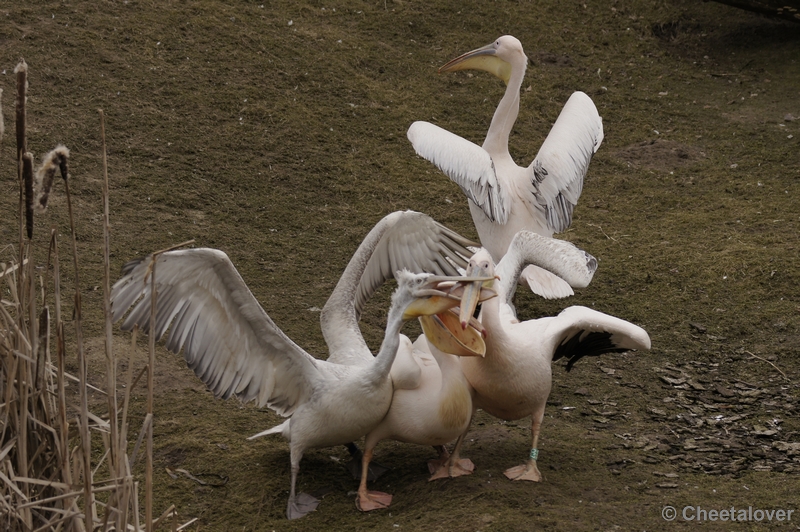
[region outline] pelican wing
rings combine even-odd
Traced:
[[[370,297],[385,281],[394,277],[394,272],[405,269],[415,273],[429,273],[456,276],[460,275],[458,268],[465,268],[469,257],[473,253],[466,247],[480,245],[440,224],[425,214],[413,211],[398,211],[383,218],[372,231],[381,235],[369,258],[359,283],[355,301],[355,311],[359,316]]]
[[[478,145],[435,125],[422,121],[416,121],[409,127],[407,135],[417,154],[434,164],[453,181],[460,186],[466,196],[480,208],[491,221],[503,224],[507,222],[511,206],[509,193],[501,187],[495,172],[494,164],[488,152]]]
[[[398,211],[388,215],[378,222],[368,234],[354,254],[321,313],[321,326],[330,353],[328,361],[338,364],[360,365],[374,359],[363,339],[358,324],[359,317],[368,300],[385,281],[394,277],[394,272],[405,269],[417,273],[432,273],[440,275],[459,275],[457,267],[466,268],[467,258],[473,253],[465,247],[478,245],[435,221],[427,215],[413,211]]]
[[[540,149],[535,159],[529,168],[530,184],[536,201],[533,206],[543,214],[548,226],[555,234],[569,228],[574,207],[577,203],[582,191],[583,182],[592,157],[599,147],[603,139],[603,131],[602,120],[591,98],[582,92],[574,92],[567,102]]]
[[[534,232],[522,230],[515,235],[506,254],[496,266],[495,273],[500,279],[494,283],[498,296],[510,305],[521,272],[528,264],[533,264],[556,275],[573,287],[580,288],[588,286],[597,268],[597,259],[568,241],[542,236]]]
[[[317,361],[298,346],[276,326],[249,290],[226,254],[218,250],[202,248],[167,252],[159,255],[155,269],[157,296],[155,327],[156,339],[160,339],[169,328],[166,348],[177,354],[183,347],[186,363],[217,397],[227,398],[234,394],[245,402],[255,400],[259,407],[266,405],[281,415],[287,416],[310,397],[313,383],[325,377]],[[133,307],[121,327],[124,331],[137,326],[147,333],[150,329],[152,255],[126,264],[121,277],[112,288],[112,320],[118,321]]]
[[[568,372],[577,361],[584,356],[596,356],[611,352],[622,352],[630,350],[649,350],[651,346],[650,337],[644,329],[624,320],[581,306],[573,306],[564,310],[548,323],[545,336],[555,343],[553,355],[553,361],[564,358],[568,361],[566,368]]]

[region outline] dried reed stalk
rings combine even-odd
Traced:
[[[64,335],[64,328],[61,313],[60,267],[59,262],[57,232],[53,227],[51,234],[50,247],[49,251],[53,259],[54,313],[56,332],[57,369],[56,392],[58,400],[58,420],[60,443],[59,453],[61,476],[63,482],[69,485],[73,484],[72,468],[68,466],[70,462],[69,443],[69,424],[67,418],[67,411],[65,373],[65,361],[66,357]],[[65,507],[77,507],[77,497],[69,497],[64,503]],[[74,519],[81,524],[80,528],[85,529],[84,523]],[[77,524],[74,528],[79,528]]]
[[[2,143],[5,131],[5,127],[2,110],[2,99],[3,89],[0,88],[0,143]]]
[[[16,127],[17,149],[17,161],[19,161],[23,153],[27,152],[26,137],[26,119],[27,81],[27,64],[22,58],[15,68],[17,93],[16,106]]]
[[[115,478],[125,478],[125,469],[121,465],[119,455],[121,446],[125,443],[119,439],[118,429],[116,384],[117,364],[113,348],[113,336],[111,307],[110,258],[110,226],[109,191],[106,141],[104,113],[99,109],[102,149],[103,189],[103,206],[104,210],[103,223],[104,290],[105,346],[106,362],[107,392],[109,415],[110,441],[110,453],[109,466]],[[115,520],[118,530],[122,525],[122,514],[117,512]],[[124,492],[122,498],[126,498]]]
[[[0,264],[0,282],[7,285],[8,294],[0,305],[0,498],[0,530],[19,531],[60,531],[129,530],[140,532],[171,524],[174,531],[186,528],[193,520],[178,527],[176,510],[172,505],[157,518],[153,520],[152,474],[153,462],[153,391],[154,343],[151,336],[149,363],[134,377],[136,334],[134,329],[122,409],[117,404],[117,358],[113,349],[110,306],[110,217],[104,117],[100,110],[103,154],[104,250],[104,295],[106,358],[106,391],[100,390],[89,384],[87,362],[83,348],[81,303],[76,230],[69,188],[68,167],[69,150],[60,145],[45,157],[37,173],[37,208],[45,208],[56,168],[60,169],[64,184],[70,223],[72,256],[75,273],[74,316],[79,376],[74,378],[64,370],[67,353],[62,308],[59,250],[56,228],[51,229],[44,277],[37,284],[31,218],[25,218],[24,204],[31,205],[30,188],[20,187],[20,246],[15,263],[8,267]],[[132,453],[128,453],[130,395],[147,370],[147,413]],[[27,155],[25,142],[25,95],[27,67],[23,60],[17,70],[18,98],[17,104],[18,177],[22,177],[22,155]],[[140,522],[139,485],[132,472],[138,451],[145,437],[147,463],[145,491],[145,523]],[[87,390],[91,388],[107,395],[108,421],[89,411]],[[74,423],[70,417],[66,383],[68,378],[79,383],[80,405]],[[94,443],[102,442],[102,458],[92,463],[92,430],[101,433]],[[78,434],[74,440],[70,438],[70,423],[77,424]],[[23,239],[23,219],[30,232],[27,242]],[[50,342],[55,342],[55,361],[51,360]],[[51,299],[54,310],[52,317],[48,303]],[[32,168],[32,158],[27,156],[28,167]],[[107,494],[98,500],[97,493]],[[52,264],[52,281],[48,277]],[[51,282],[52,294],[47,291]]]
[[[153,532],[153,508],[152,493],[153,471],[153,424],[152,424],[154,397],[153,398],[154,382],[155,348],[155,320],[157,307],[156,303],[157,299],[156,272],[157,255],[154,254],[151,267],[151,302],[149,332],[148,336],[149,340],[149,352],[147,391],[147,416],[150,421],[147,432],[147,448],[145,497],[146,532]]]
[[[33,156],[29,151],[22,154],[22,180],[24,185],[25,195],[25,217],[27,238],[32,240],[33,230],[33,205],[34,199],[33,176]]]
[[[77,236],[70,192],[67,165],[65,164],[62,173],[65,189],[72,241],[72,252],[74,271],[75,288],[74,301],[74,318],[76,338],[76,347],[78,358],[80,386],[80,421],[79,425],[83,454],[83,471],[84,501],[87,514],[85,518],[88,525],[94,522],[96,508],[92,491],[91,452],[91,435],[89,429],[88,394],[87,392],[88,370],[83,344],[82,323],[82,311],[80,287],[80,278],[77,248]],[[91,525],[86,528],[91,530]]]
[[[16,87],[17,91],[16,100],[16,135],[17,147],[16,160],[20,190],[19,207],[19,235],[18,262],[22,262],[24,257],[24,236],[23,223],[25,190],[22,157],[27,152],[26,129],[26,112],[27,90],[28,86],[27,77],[27,64],[22,58],[14,70],[16,77]],[[18,292],[22,294],[22,285],[23,275],[18,276]],[[24,319],[20,318],[20,325],[24,327]]]

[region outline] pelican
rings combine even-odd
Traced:
[[[329,350],[328,361],[336,364],[357,366],[370,364],[374,357],[362,336],[358,323],[365,304],[382,284],[392,278],[393,272],[403,269],[419,272],[425,271],[442,275],[459,275],[459,268],[465,268],[472,253],[467,247],[476,244],[433,220],[427,215],[410,210],[391,213],[378,222],[363,240],[353,255],[322,310],[320,317],[321,329]],[[403,388],[416,388],[420,381],[420,364],[413,356],[408,338],[401,334],[401,344],[390,373],[395,390]],[[436,336],[438,343],[450,353],[462,347],[451,343],[478,343],[469,329],[452,337],[430,319],[420,318],[429,333]],[[363,455],[354,444],[347,444],[353,459],[348,465],[355,478],[360,478]],[[386,469],[373,463],[369,471],[371,481],[375,479]],[[480,324],[473,320],[472,324],[480,328]]]
[[[530,415],[532,443],[530,454],[526,462],[505,471],[505,475],[512,480],[540,481],[541,475],[537,466],[538,440],[546,403],[551,389],[551,362],[563,358],[567,360],[567,372],[581,357],[633,350],[650,350],[650,337],[642,328],[621,319],[581,306],[568,307],[556,316],[529,320],[520,322],[515,315],[511,300],[519,273],[533,257],[546,258],[558,268],[548,268],[575,287],[587,286],[598,264],[593,257],[567,242],[543,237],[535,233],[522,231],[514,238],[507,253],[495,267],[491,254],[482,248],[472,256],[465,275],[498,276],[492,287],[498,296],[483,303],[479,318],[487,333],[485,358],[461,358],[462,371],[474,390],[473,405],[503,420],[516,420]],[[465,324],[475,308],[477,297],[476,286],[464,289],[460,320]],[[465,433],[458,439],[451,458],[457,461]]]
[[[443,451],[439,460],[430,462],[431,480],[470,474],[475,467],[470,460],[460,458],[457,447],[452,456],[448,456],[443,446],[467,432],[473,412],[472,388],[463,368],[482,364],[481,355],[498,340],[492,338],[493,331],[485,327],[486,339],[481,341],[481,349],[449,349],[446,354],[437,347],[443,345],[443,340],[437,339],[436,345],[431,345],[427,339],[436,337],[424,326],[431,321],[422,319],[424,334],[414,342],[411,352],[421,371],[417,386],[395,390],[389,410],[381,423],[366,435],[362,469],[362,477],[356,504],[363,511],[388,507],[393,497],[389,494],[367,490],[367,469],[376,445],[384,439],[441,447]],[[532,264],[558,275],[577,287],[587,286],[597,265],[595,259],[566,242],[542,237],[534,233],[522,232],[502,262],[501,275],[513,279],[518,278],[521,267],[512,273],[506,270],[514,262]],[[471,322],[472,311],[479,300],[483,302],[494,294],[480,293],[472,287],[465,290],[464,297],[466,302],[459,317],[464,328]],[[494,269],[483,263],[492,260],[486,249],[478,251],[486,256],[470,259],[468,269],[476,270],[475,261],[484,266],[480,277],[493,278]],[[457,324],[448,324],[440,329],[445,335],[459,329]],[[478,344],[479,336],[474,340],[458,338],[459,342],[470,345]],[[531,344],[531,336],[521,339],[522,345]],[[450,319],[450,314],[439,314],[440,318]],[[530,354],[530,347],[527,351],[519,356]],[[469,362],[465,357],[475,357]],[[484,308],[491,304],[484,302]]]
[[[291,485],[286,515],[292,520],[316,508],[319,501],[304,494],[296,496],[295,488],[300,461],[306,449],[349,443],[366,434],[384,417],[391,401],[393,387],[389,373],[400,343],[400,331],[404,322],[414,317],[438,313],[459,303],[437,288],[460,278],[398,271],[395,275],[399,284],[393,295],[383,342],[378,353],[366,364],[350,365],[316,359],[293,342],[275,325],[250,291],[226,254],[219,250],[199,248],[161,253],[156,260],[156,286],[159,294],[154,335],[158,340],[170,328],[165,347],[176,353],[183,349],[186,362],[217,397],[227,398],[234,394],[244,402],[254,400],[259,407],[266,405],[278,414],[291,417],[281,424],[251,437],[280,434],[290,441]],[[117,321],[133,306],[120,328],[127,331],[137,325],[148,333],[151,304],[150,275],[154,264],[151,256],[125,264],[122,276],[112,288],[112,320]]]
[[[407,378],[405,387],[395,389],[389,410],[381,422],[366,435],[363,457],[361,480],[356,501],[358,510],[367,511],[388,507],[393,496],[382,492],[367,490],[368,471],[375,447],[380,441],[390,438],[397,441],[441,447],[457,438],[467,430],[472,416],[471,390],[459,364],[457,356],[442,351],[427,341],[426,336],[430,333],[423,321],[424,333],[412,344],[408,338],[401,335],[401,340],[406,346],[404,352],[409,353],[416,372],[412,385]],[[474,467],[471,461],[463,459],[451,463],[444,452],[438,461],[428,462],[432,475],[430,480],[449,476],[453,477],[472,473]],[[479,334],[472,339],[458,340],[465,348],[450,350],[462,356],[482,356],[485,351],[485,345]],[[458,316],[452,315],[453,327],[446,328],[450,332],[456,332],[460,329],[457,325]],[[466,349],[467,345],[475,345],[476,349]],[[449,318],[449,313],[439,317]]]
[[[482,244],[491,254],[495,261],[501,261],[517,231],[527,230],[549,237],[568,228],[572,219],[573,210],[579,198],[590,161],[603,139],[602,121],[591,98],[582,92],[576,92],[570,97],[530,166],[519,167],[508,152],[508,138],[519,112],[520,91],[528,61],[519,40],[506,34],[490,44],[459,56],[440,68],[440,73],[467,69],[484,70],[503,80],[508,86],[495,112],[482,147],[437,126],[423,121],[414,122],[408,130],[407,135],[417,154],[433,163],[463,190],[467,198],[474,223]],[[533,292],[547,298],[566,297],[573,294],[572,287],[556,276],[535,266],[528,266],[521,275]]]

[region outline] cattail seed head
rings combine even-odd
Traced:
[[[62,145],[59,145],[44,157],[42,163],[36,172],[35,181],[36,198],[35,205],[37,212],[43,212],[46,210],[48,199],[55,175],[56,169],[60,170],[63,179],[67,180],[69,149]]]

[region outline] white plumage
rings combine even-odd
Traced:
[[[459,275],[458,267],[463,269],[472,253],[467,247],[475,244],[435,221],[427,215],[413,211],[397,211],[386,216],[376,224],[364,239],[352,257],[323,308],[320,318],[322,331],[329,350],[329,361],[345,365],[359,365],[371,361],[373,357],[362,336],[358,323],[362,311],[370,297],[398,270],[405,269],[415,272],[426,272],[442,275]]]
[[[396,389],[386,417],[366,436],[363,472],[372,456],[374,447],[385,438],[423,445],[443,446],[466,432],[471,418],[473,405],[471,386],[462,368],[482,365],[482,358],[477,356],[461,357],[461,365],[455,356],[444,353],[429,344],[428,337],[421,336],[413,345],[413,349],[402,348],[404,355],[409,352],[420,369],[418,384],[407,389]],[[517,279],[523,264],[534,264],[563,278],[578,288],[588,285],[597,266],[595,259],[567,242],[543,237],[531,232],[520,232],[496,271],[501,278]],[[472,472],[472,461],[460,458],[458,446],[452,456],[443,455],[439,461],[431,462],[432,479],[464,475]],[[391,501],[391,495],[366,490],[366,474],[363,474],[357,502],[360,509],[367,510],[387,507]],[[465,304],[473,308],[462,312],[462,326],[466,324],[474,306],[470,300]],[[487,330],[486,345],[494,344],[493,331]],[[508,286],[502,285],[507,292],[498,292],[498,297],[509,298]],[[469,288],[476,297],[482,297],[476,286]],[[522,343],[536,343],[536,337],[528,337]],[[487,266],[488,274],[481,276],[491,278],[495,271]],[[522,358],[531,350],[526,347],[527,351],[517,354]],[[491,259],[485,249],[478,252]],[[474,255],[469,263],[474,270]],[[489,300],[483,303],[485,307],[493,304]],[[496,392],[501,395],[508,392],[501,390]],[[510,305],[510,301],[504,301],[502,305]],[[395,364],[402,360],[399,354]]]
[[[419,121],[410,126],[407,135],[417,153],[434,164],[460,186],[469,200],[470,210],[482,244],[497,262],[502,258],[515,234],[522,229],[549,237],[566,229],[571,223],[573,210],[582,192],[583,181],[592,157],[601,144],[603,137],[602,121],[592,100],[584,92],[575,92],[568,100],[533,162],[527,167],[519,167],[508,152],[508,138],[519,112],[520,90],[528,62],[520,43],[516,38],[507,35],[499,38],[493,43],[462,55],[440,68],[440,72],[468,69],[485,70],[504,80],[508,87],[496,110],[482,147],[430,123]],[[547,298],[565,297],[573,294],[569,285],[555,276],[532,265],[526,269],[523,276],[533,291]]]
[[[358,508],[364,511],[388,507],[393,497],[389,494],[367,490],[367,470],[375,447],[381,440],[388,439],[421,445],[442,446],[454,440],[468,429],[472,414],[471,390],[458,362],[458,357],[443,352],[429,344],[425,336],[421,335],[413,344],[405,337],[400,341],[406,343],[403,357],[409,358],[417,371],[413,386],[395,389],[390,407],[382,421],[366,435],[362,467],[362,478],[356,502]],[[471,473],[473,466],[469,460],[461,460],[451,463],[446,460],[439,462],[429,462],[433,479]]]
[[[473,405],[505,420],[516,420],[530,415],[532,419],[532,454],[525,464],[508,469],[505,476],[517,480],[540,480],[541,476],[536,465],[538,454],[537,443],[546,403],[552,384],[551,362],[563,358],[568,359],[567,370],[581,357],[631,350],[646,350],[651,347],[649,336],[642,328],[621,319],[581,306],[569,307],[556,316],[519,322],[511,302],[517,273],[535,257],[547,257],[552,267],[547,267],[575,287],[587,286],[596,268],[595,258],[569,243],[528,232],[522,232],[515,237],[507,253],[496,267],[487,249],[480,249],[470,260],[466,275],[489,276],[496,273],[500,278],[492,286],[499,296],[483,303],[479,319],[487,332],[485,358],[461,359],[462,370],[474,390]],[[471,313],[476,306],[469,300],[471,289],[465,290],[462,313]],[[452,455],[457,459],[463,435]]]
[[[300,517],[317,506],[318,501],[306,495],[295,496],[295,483],[304,449],[349,443],[363,436],[381,421],[390,405],[393,389],[390,371],[400,343],[400,330],[405,319],[442,311],[444,307],[458,305],[458,301],[448,301],[433,287],[450,278],[425,274],[400,273],[390,309],[384,339],[379,353],[374,358],[361,337],[357,322],[361,307],[357,294],[367,298],[397,267],[455,274],[457,265],[465,265],[466,240],[420,213],[392,213],[376,225],[357,252],[323,312],[322,323],[332,354],[326,362],[310,356],[277,327],[258,303],[225,253],[211,249],[195,249],[167,252],[158,256],[155,266],[157,292],[156,339],[169,330],[166,347],[176,353],[183,349],[186,362],[217,397],[226,398],[235,395],[244,401],[253,401],[291,419],[253,437],[279,433],[290,441],[292,474],[287,514],[290,518]],[[115,322],[133,307],[121,327],[126,331],[137,325],[148,333],[150,316],[152,256],[128,263],[112,290],[112,311]]]

